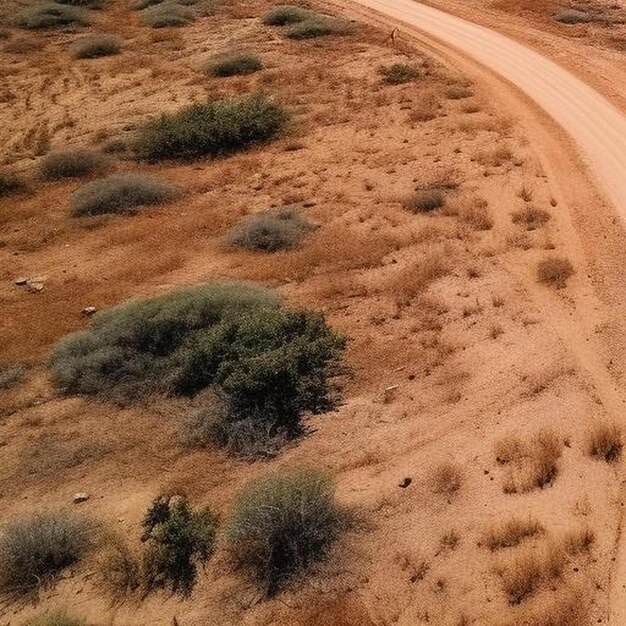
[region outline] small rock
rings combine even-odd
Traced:
[[[24,277],[18,277],[18,278],[14,280],[14,284],[18,286],[23,286],[27,284],[28,282],[28,278]]]
[[[388,387],[384,390],[383,401],[385,404],[391,402],[395,396],[399,386],[397,385],[393,385],[389,387]]]
[[[407,488],[412,482],[412,478],[410,477],[405,477],[399,484],[398,486],[401,488]]]
[[[82,311],[83,314],[87,316],[90,316],[96,313],[97,310],[96,307],[92,306],[86,306]]]
[[[84,492],[80,492],[75,494],[74,495],[72,500],[74,504],[78,504],[86,501],[90,499],[90,495]]]
[[[39,281],[32,280],[28,280],[26,284],[29,290],[36,292],[40,292],[44,289],[44,285],[43,282]]]

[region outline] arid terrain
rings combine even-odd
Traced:
[[[621,546],[624,498],[621,455],[624,406],[626,279],[623,268],[626,239],[623,218],[573,137],[511,82],[431,34],[373,13],[357,1],[310,2],[304,7],[332,26],[324,34],[291,39],[289,26],[267,25],[270,0],[224,0],[185,7],[186,24],[154,29],[130,1],[110,0],[88,12],[87,24],[45,29],[19,27],[15,16],[35,1],[6,2],[0,36],[0,175],[20,183],[0,185],[0,512],[0,556],[11,529],[34,514],[67,514],[89,522],[90,547],[35,586],[6,585],[8,565],[0,561],[0,624],[52,626],[156,625],[415,626],[582,626],[626,623],[626,548]],[[60,384],[55,346],[65,335],[97,325],[100,313],[127,301],[164,296],[180,288],[227,280],[259,283],[277,293],[286,306],[323,313],[329,328],[345,337],[338,401],[326,411],[303,411],[303,428],[270,453],[244,456],[217,444],[191,445],[183,432],[204,396],[155,393],[117,403],[101,387],[99,393],[73,392]],[[323,554],[271,594],[233,564],[227,529],[244,487],[293,467],[315,468],[334,480],[336,505],[347,520]],[[438,0],[431,5],[498,30],[556,61],[607,98],[620,112],[625,104],[621,6]],[[182,496],[194,509],[207,506],[217,517],[215,543],[188,595],[166,588],[111,584],[113,552],[142,560],[142,521],[156,497]],[[260,93],[289,116],[280,133],[239,150],[166,159],[142,158],[135,142],[149,121],[196,104]],[[145,174],[177,186],[169,200],[118,214],[78,214],[76,190],[106,175]],[[304,236],[282,249],[252,250],[234,243],[248,219],[287,207],[307,223]],[[71,176],[46,174],[51,154],[85,149],[105,157],[101,170]],[[76,44],[89,33],[108,33],[122,43],[116,54],[76,59]],[[233,51],[254,54],[261,66],[225,77],[206,65]],[[595,19],[567,27],[551,18],[557,10],[585,10]]]

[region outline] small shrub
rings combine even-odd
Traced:
[[[566,259],[554,256],[550,256],[538,262],[537,269],[537,278],[540,283],[556,287],[558,289],[565,288],[567,281],[574,273],[574,269],[570,261]]]
[[[560,23],[571,25],[593,22],[593,17],[587,13],[574,9],[564,9],[554,14],[553,19]]]
[[[150,206],[164,203],[174,200],[182,195],[181,189],[167,182],[154,177],[130,173],[112,175],[87,183],[73,193],[71,202],[72,214],[76,216],[91,216],[112,213],[130,213],[143,206]]]
[[[453,86],[447,89],[446,96],[448,99],[455,100],[463,99],[471,97],[473,93],[469,88],[464,86],[459,85],[457,86]]]
[[[261,70],[263,65],[259,57],[253,54],[245,52],[233,52],[221,56],[212,61],[207,68],[207,73],[216,77],[227,77],[250,74]]]
[[[412,65],[401,63],[395,63],[390,66],[380,68],[379,72],[382,76],[383,82],[392,85],[398,85],[414,81],[416,79],[420,76],[420,70]]]
[[[207,507],[194,512],[184,498],[164,496],[154,500],[147,512],[143,522],[144,533],[142,539],[147,545],[144,561],[144,572],[146,585],[149,590],[168,586],[173,591],[185,596],[190,594],[195,584],[197,576],[197,563],[203,564],[207,562],[213,553],[217,526],[217,518]]]
[[[490,230],[494,227],[494,222],[486,204],[480,204],[468,205],[460,214],[461,219],[475,230],[478,231],[485,231]]]
[[[339,29],[337,25],[329,19],[318,17],[311,17],[293,26],[287,31],[286,36],[291,39],[298,40],[302,40],[316,38],[333,34],[338,33]]]
[[[588,528],[581,528],[574,530],[568,531],[564,537],[563,544],[565,551],[571,556],[575,556],[580,554],[589,552],[595,541],[595,535],[594,531]]]
[[[90,527],[85,521],[63,513],[47,513],[33,516],[13,523],[6,528],[4,534],[0,536],[0,561],[3,567],[0,573],[0,587],[14,591],[25,591],[36,588],[79,560],[91,544]]]
[[[283,108],[260,95],[241,97],[192,105],[172,114],[165,114],[147,123],[140,131],[134,148],[140,157],[150,161],[166,159],[189,159],[204,156],[216,157],[243,150],[255,144],[266,142],[276,138],[281,134],[287,121],[287,115]]]
[[[84,626],[84,620],[71,616],[64,612],[55,612],[41,616],[27,622],[25,626]]]
[[[602,459],[608,463],[616,462],[621,456],[623,445],[623,439],[621,430],[615,425],[604,423],[596,425],[589,435],[587,445],[588,454],[597,459]]]
[[[295,247],[302,238],[316,227],[303,219],[295,207],[284,207],[284,208],[255,215],[249,217],[229,235],[229,241],[231,245],[257,251],[272,252]]]
[[[404,200],[403,205],[404,207],[414,213],[428,213],[445,205],[445,197],[441,190],[432,188],[418,191]]]
[[[551,218],[550,213],[543,209],[528,206],[520,210],[513,212],[512,217],[512,222],[522,226],[529,231],[539,228],[548,222]]]
[[[27,188],[26,183],[16,174],[10,171],[0,171],[0,198],[6,196],[23,191]]]
[[[141,572],[140,563],[135,555],[121,539],[117,538],[109,540],[107,549],[100,561],[99,566],[99,571],[102,581],[107,589],[114,595],[123,595],[136,590],[140,587],[141,581]]]
[[[143,10],[150,7],[161,4],[166,0],[137,0],[131,4],[132,10]]]
[[[298,6],[286,5],[282,5],[276,7],[271,10],[264,16],[263,21],[264,25],[277,26],[281,26],[290,25],[305,21],[307,19],[311,16],[311,12]]]
[[[193,13],[189,10],[176,4],[166,2],[150,7],[142,11],[141,24],[155,28],[181,27],[193,22],[195,18]]]
[[[105,0],[55,0],[60,4],[62,4],[76,7],[80,7],[88,9],[102,9],[105,3]]]
[[[122,40],[118,37],[107,34],[95,34],[80,39],[73,43],[70,48],[70,52],[73,57],[77,59],[90,59],[97,58],[119,54],[122,48]]]
[[[462,473],[459,466],[451,462],[446,462],[434,469],[430,482],[433,493],[450,496],[456,493],[460,489],[462,482]]]
[[[85,11],[77,7],[69,6],[55,2],[43,2],[25,8],[17,14],[14,21],[16,26],[25,29],[44,29],[59,28],[74,25],[84,25],[88,23]]]
[[[237,499],[227,530],[227,539],[231,555],[237,565],[249,571],[268,595],[275,595],[286,581],[323,557],[338,534],[342,525],[342,516],[334,500],[334,485],[326,474],[315,470],[300,468],[276,473],[248,484]]]
[[[106,170],[108,163],[108,159],[98,151],[86,148],[74,149],[54,152],[50,153],[43,158],[40,164],[40,176],[46,180],[59,180],[65,178],[69,178],[82,177],[100,173]]]
[[[543,533],[544,529],[538,521],[530,517],[524,520],[518,519],[511,519],[498,528],[494,528],[487,532],[483,540],[488,549],[493,551],[516,546],[529,538],[535,537]]]
[[[0,362],[0,390],[7,389],[21,382],[25,377],[27,370],[25,365],[18,363],[6,363]]]

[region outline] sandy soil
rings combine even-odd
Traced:
[[[622,223],[589,182],[587,169],[567,135],[508,82],[437,41],[406,32],[394,45],[385,22],[377,29],[361,24],[352,34],[308,43],[289,42],[257,20],[270,5],[262,1],[226,6],[218,15],[157,37],[120,0],[98,16],[98,26],[129,40],[120,58],[76,62],[67,58],[66,47],[80,32],[30,36],[44,41],[44,49],[19,56],[0,52],[10,98],[0,104],[0,115],[12,124],[2,137],[4,160],[27,172],[46,149],[125,138],[151,113],[173,109],[211,93],[238,93],[261,87],[275,94],[297,114],[291,138],[226,160],[146,168],[187,187],[190,194],[178,203],[127,218],[77,221],[68,215],[68,197],[78,182],[36,184],[33,195],[0,201],[3,358],[31,364],[26,382],[2,393],[0,491],[3,522],[40,508],[69,507],[72,493],[87,490],[93,497],[79,508],[137,545],[141,518],[150,500],[165,488],[182,490],[197,504],[212,504],[224,517],[243,482],[281,465],[312,462],[336,474],[340,501],[356,510],[363,522],[340,541],[329,560],[276,599],[261,602],[255,589],[231,572],[219,550],[188,601],[162,594],[113,602],[98,581],[97,554],[41,594],[37,601],[4,604],[2,622],[14,625],[51,608],[63,607],[95,624],[289,624],[583,625],[607,621],[616,580],[612,566],[622,522],[621,468],[588,457],[587,438],[595,423],[619,421],[623,410],[624,280],[619,264],[626,243]],[[44,360],[55,340],[84,325],[83,306],[107,307],[130,297],[160,293],[179,285],[220,277],[255,279],[275,286],[291,302],[325,310],[331,323],[352,338],[348,358],[354,374],[344,390],[344,404],[333,414],[310,418],[311,433],[269,462],[239,462],[218,450],[190,451],[178,444],[176,434],[184,407],[170,402],[123,410],[91,400],[57,397],[50,384]],[[223,236],[244,215],[288,202],[302,202],[321,228],[298,250],[269,256],[224,250]],[[553,549],[563,568],[520,605],[510,605],[502,585],[507,576],[523,567],[528,550],[537,555]],[[236,45],[256,49],[270,67],[258,76],[221,80],[206,78],[200,68],[207,57]],[[561,443],[557,477],[549,487],[526,490],[523,485],[538,448],[531,442],[546,429]],[[546,531],[520,546],[491,552],[484,545],[485,533],[516,517],[535,517]],[[430,215],[412,215],[400,200],[418,185],[446,184],[447,207]],[[577,271],[564,290],[537,284],[536,263],[550,253],[571,259]],[[408,59],[428,70],[416,84],[382,86],[378,66]],[[519,464],[499,464],[497,451],[513,436],[528,445],[528,458]],[[529,206],[545,210],[550,220],[532,231],[512,222],[512,214]],[[433,492],[433,480],[449,463],[460,475],[460,490],[447,495]],[[45,276],[43,292],[33,294],[12,284],[15,276]],[[589,529],[596,537],[588,551],[567,551],[571,535]],[[445,262],[446,274],[426,286],[419,278],[422,268]],[[118,170],[139,169],[131,160],[119,160]],[[397,486],[406,476],[413,479],[408,489]]]

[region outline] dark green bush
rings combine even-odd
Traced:
[[[207,508],[193,512],[185,498],[164,496],[154,500],[143,521],[144,532],[142,538],[147,544],[144,560],[144,573],[146,586],[149,590],[157,588],[168,587],[173,591],[185,596],[190,594],[195,585],[197,574],[197,563],[203,564],[207,562],[213,553],[218,518]]]
[[[6,171],[0,171],[0,198],[11,194],[23,191],[27,188],[26,184],[18,175],[13,172],[5,170]]]
[[[0,562],[2,566],[0,573],[0,587],[13,592],[27,591],[38,587],[59,573],[65,568],[77,562],[90,546],[92,542],[89,524],[83,520],[64,513],[46,513],[33,516],[13,523],[6,527],[0,538]]]
[[[161,204],[176,199],[182,195],[182,190],[178,187],[160,179],[154,177],[131,173],[113,175],[87,183],[73,193],[71,202],[72,214],[76,216],[91,216],[112,213],[131,213],[140,207]]]
[[[217,389],[227,402],[228,409],[221,419],[226,428],[236,429],[245,420],[251,420],[270,436],[299,434],[303,412],[320,412],[332,404],[334,388],[330,381],[337,372],[345,341],[327,326],[323,317],[315,313],[282,309],[272,293],[253,285],[233,283],[215,283],[176,292],[155,299],[127,304],[95,316],[90,330],[71,335],[58,344],[51,358],[57,385],[69,394],[97,394],[124,404],[157,393],[191,396],[206,388]]]
[[[263,68],[262,62],[256,55],[245,52],[232,52],[218,57],[210,62],[207,68],[207,73],[216,77],[226,77],[249,74],[259,71]]]
[[[302,218],[297,208],[288,206],[280,209],[250,216],[229,235],[229,241],[231,245],[248,249],[269,252],[292,248],[307,234],[315,229],[314,225]]]
[[[0,390],[7,389],[21,382],[25,377],[27,370],[26,366],[20,363],[12,363],[0,362]]]
[[[122,40],[115,36],[107,34],[94,34],[80,39],[73,43],[70,48],[70,52],[73,57],[79,59],[91,59],[119,54],[122,48]]]
[[[74,25],[83,25],[88,23],[88,19],[86,13],[83,9],[54,2],[43,2],[25,8],[17,14],[14,21],[15,25],[24,29],[42,29],[59,28]]]
[[[419,190],[404,200],[404,207],[414,213],[427,213],[442,207],[445,203],[445,197],[440,189],[435,188]]]
[[[104,172],[109,164],[108,159],[98,151],[86,148],[73,149],[60,151],[50,153],[43,158],[40,164],[40,176],[46,180],[59,180],[65,178],[83,177]]]
[[[281,5],[272,9],[264,16],[263,21],[264,25],[277,26],[282,26],[289,25],[304,21],[311,16],[311,12],[301,7],[290,5]]]
[[[193,12],[179,5],[168,2],[149,7],[142,11],[142,15],[141,20],[142,24],[155,28],[178,27],[184,26],[194,21],[195,17]]]
[[[294,575],[304,571],[307,567],[324,556],[342,528],[342,516],[334,500],[334,484],[327,474],[312,469],[300,468],[280,472],[248,484],[237,499],[227,530],[227,536],[230,552],[236,564],[250,572],[268,595],[273,595]]]
[[[253,95],[192,105],[172,114],[164,114],[157,118],[148,122],[139,132],[135,145],[135,150],[139,157],[151,161],[166,159],[190,159],[205,156],[216,157],[243,150],[253,145],[277,138],[283,130],[287,121],[287,115],[283,108],[261,95]]]
[[[420,70],[412,65],[401,63],[396,63],[386,67],[382,67],[379,71],[383,78],[383,82],[392,85],[398,85],[413,81],[420,76]]]
[[[310,39],[334,34],[340,32],[339,26],[331,20],[320,17],[312,17],[296,24],[287,31],[287,37],[291,39],[298,40]]]

